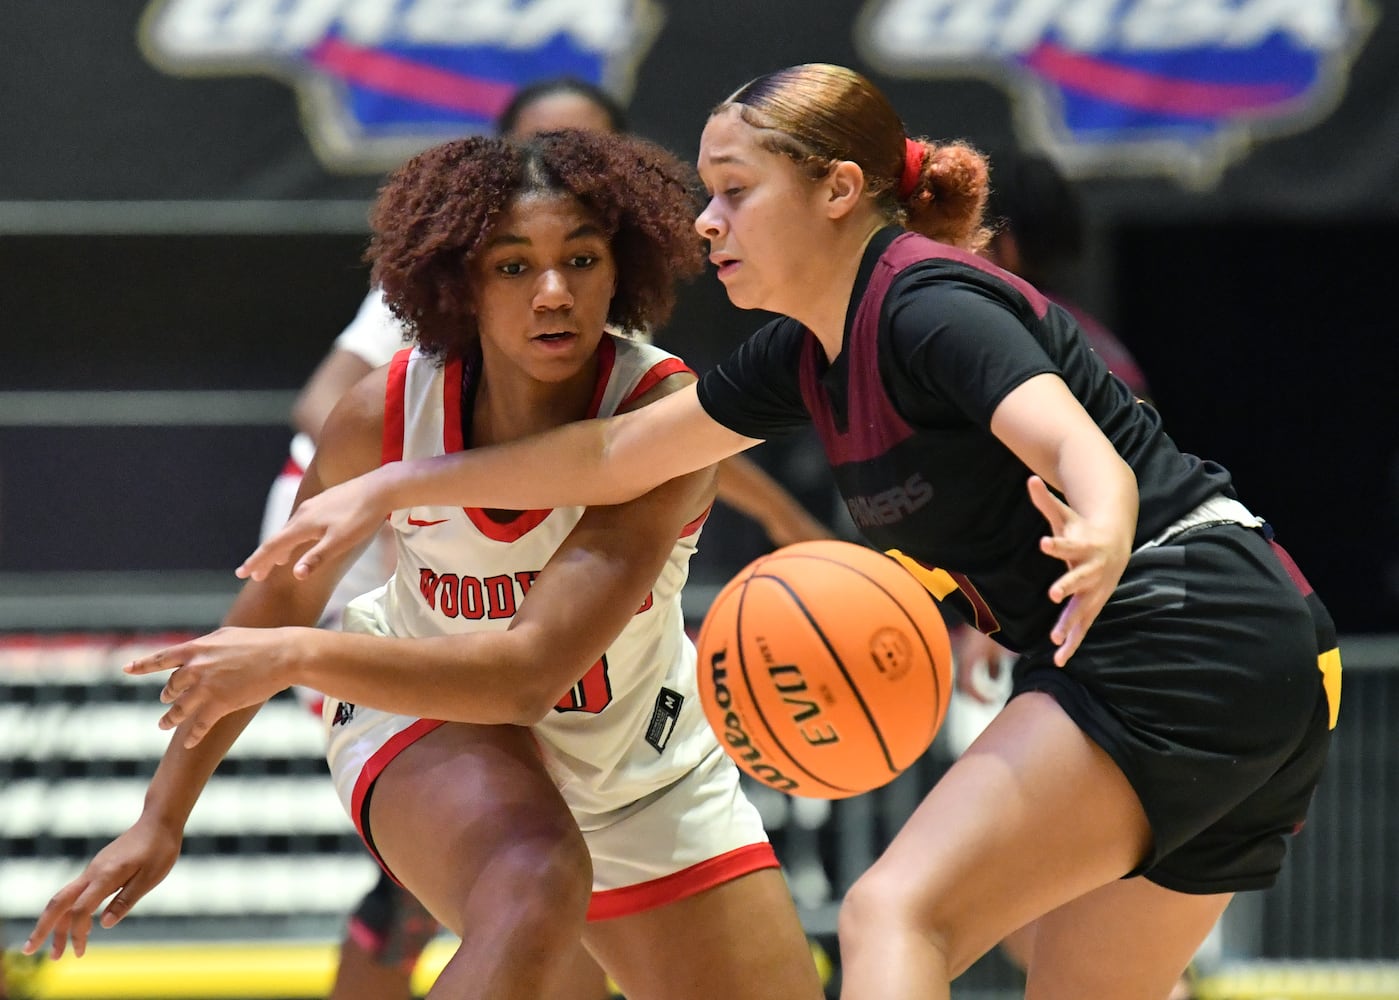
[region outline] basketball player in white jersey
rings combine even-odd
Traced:
[[[618,506],[499,512],[427,505],[394,516],[398,565],[388,585],[347,608],[345,632],[279,626],[314,624],[333,584],[302,584],[288,570],[244,589],[220,631],[131,665],[134,673],[177,667],[161,696],[172,705],[161,725],[178,729],[154,779],[141,817],[50,901],[26,946],[32,953],[51,932],[54,954],[85,949],[94,910],[115,893],[100,921],[110,927],[162,878],[178,856],[180,833],[201,787],[260,703],[293,683],[325,692],[330,767],[339,794],[376,858],[463,941],[428,996],[438,998],[564,996],[573,946],[580,936],[630,1000],[816,1000],[822,993],[800,924],[756,812],[739,791],[738,773],[706,724],[694,690],[694,651],[684,633],[679,594],[715,486],[707,469]],[[417,346],[366,378],[337,406],[301,487],[300,499],[397,457],[423,457],[506,441],[558,424],[646,405],[693,380],[679,362],[658,349],[611,336],[604,327],[645,328],[661,323],[673,301],[674,279],[700,269],[686,169],[656,146],[621,136],[566,131],[515,144],[476,137],[429,149],[393,176],[374,209],[374,274],[398,316],[411,324]]]
[[[286,521],[326,419],[340,397],[374,368],[387,363],[406,342],[404,326],[393,314],[379,287],[371,289],[298,395],[291,412],[296,431],[286,463],[269,490],[259,537],[265,539]],[[416,899],[383,874],[347,919],[330,1000],[409,1000],[411,979],[421,953],[439,929]],[[624,109],[610,94],[585,80],[566,76],[543,80],[520,89],[501,113],[496,125],[501,136],[520,141],[542,132],[574,128],[620,133],[628,130]],[[775,545],[831,536],[831,532],[772,477],[750,459],[739,454],[721,463],[717,499],[759,522]],[[339,628],[347,602],[382,585],[394,568],[394,545],[388,524],[344,573],[322,614],[321,625]],[[566,1000],[599,1000],[612,995],[601,973],[581,950],[570,977],[574,990]],[[298,696],[319,715],[324,701],[317,692],[298,687]]]

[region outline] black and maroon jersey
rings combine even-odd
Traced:
[[[1146,542],[1212,494],[1234,495],[1225,469],[1180,452],[1161,427],[1159,415],[1113,376],[1085,339],[1074,318],[1027,283],[977,256],[892,227],[875,235],[863,258],[847,313],[844,348],[831,364],[815,337],[796,321],[783,317],[763,327],[699,382],[699,400],[713,419],[748,437],[770,439],[814,423],[853,521],[873,545],[901,556],[939,600],[946,600],[975,625],[1018,651],[1045,642],[1057,612],[1046,591],[1065,566],[1038,551],[1047,525],[1028,497],[1029,469],[989,431],[992,414],[1008,393],[1033,376],[1049,372],[1061,377],[1136,474],[1141,500],[1135,544]]]

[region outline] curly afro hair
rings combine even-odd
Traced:
[[[484,136],[451,141],[421,152],[388,178],[369,217],[374,233],[365,256],[389,306],[425,353],[440,357],[459,356],[479,338],[468,275],[474,258],[487,243],[496,224],[517,197],[538,192],[565,193],[577,199],[609,235],[618,273],[617,289],[609,308],[608,323],[619,330],[644,330],[663,325],[674,305],[677,281],[702,271],[704,248],[693,224],[697,209],[695,177],[685,165],[660,147],[632,136],[576,130],[538,134],[518,143]]]

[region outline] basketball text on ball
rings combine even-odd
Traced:
[[[782,700],[796,709],[792,714],[793,722],[798,723],[797,730],[810,745],[818,745],[840,742],[840,735],[828,721],[819,728],[802,724],[821,713],[820,705],[812,699],[793,697],[808,692],[808,686],[799,669],[794,663],[767,667],[768,673],[774,684],[774,688],[782,695]],[[795,675],[779,681],[779,675]]]
[[[842,799],[886,784],[925,754],[941,722],[951,684],[951,657],[945,624],[928,590],[898,560],[854,543],[824,540],[792,544],[753,561],[716,593],[697,636],[700,704],[726,752],[750,778],[789,794]]]
[[[722,736],[729,749],[729,754],[752,775],[772,787],[782,791],[791,791],[797,789],[797,782],[763,759],[763,753],[752,741],[744,727],[742,717],[732,709],[733,698],[727,682],[728,672],[724,664],[727,657],[727,650],[719,649],[710,658],[711,689],[714,701],[724,713],[723,719],[724,729]]]

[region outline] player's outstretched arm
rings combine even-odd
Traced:
[[[176,729],[146,792],[142,813],[132,826],[100,851],[76,878],[59,890],[42,910],[22,949],[33,955],[52,934],[51,956],[62,957],[70,941],[76,956],[85,953],[95,912],[102,927],[114,926],[169,873],[180,853],[185,825],[197,799],[217,766],[265,700],[260,698],[221,718],[197,741],[191,741],[187,724]],[[315,624],[339,575],[328,571],[312,587],[301,584],[284,571],[244,586],[225,617],[226,624],[265,629],[274,626]],[[357,413],[347,409],[339,446],[341,475],[353,475],[375,464],[382,434],[382,412],[362,405]],[[301,497],[313,495],[320,487],[320,451],[302,482]],[[360,395],[373,400],[376,391],[372,384]],[[378,399],[383,395],[382,381],[377,388]]]
[[[265,540],[236,571],[241,578],[262,579],[275,567],[293,562],[294,576],[303,580],[326,559],[336,557],[367,539],[390,511],[411,506],[461,506],[508,509],[609,505],[628,501],[675,477],[702,469],[760,442],[724,428],[704,413],[693,385],[637,410],[611,418],[580,421],[503,445],[473,449],[444,456],[388,464],[302,504],[282,529]]]

